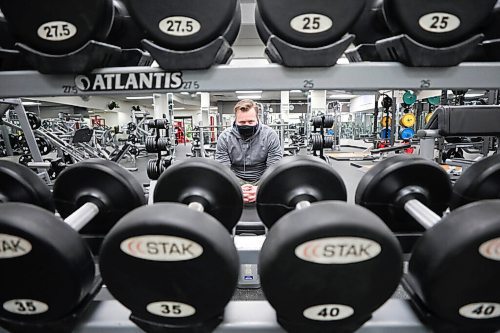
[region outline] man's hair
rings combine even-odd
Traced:
[[[239,111],[243,112],[247,112],[253,108],[254,109],[255,109],[257,117],[258,117],[259,113],[259,108],[257,104],[252,100],[248,99],[244,99],[242,100],[241,100],[236,104],[234,108],[234,112],[235,114]]]

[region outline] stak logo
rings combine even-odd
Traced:
[[[101,74],[79,75],[75,77],[75,83],[77,88],[81,91],[136,90],[167,89],[180,89],[183,84],[182,72],[167,73],[169,72],[149,72],[147,73],[115,73]]]
[[[27,254],[31,251],[32,247],[31,243],[24,239],[19,237],[6,234],[0,234],[0,259],[7,258],[11,258],[23,256]]]
[[[174,236],[156,235],[143,235],[145,236],[140,236],[129,238],[121,242],[120,249],[125,253],[131,256],[142,259],[154,261],[185,261],[194,259],[202,255],[204,249],[198,244],[190,240]]]
[[[320,264],[345,264],[361,262],[374,258],[381,252],[381,246],[374,241],[367,239],[355,237],[332,237],[330,238],[325,238],[308,241],[296,247],[295,252],[296,256],[301,259],[307,261]]]

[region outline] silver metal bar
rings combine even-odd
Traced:
[[[296,209],[303,209],[308,207],[312,204],[308,201],[301,201],[296,204]]]
[[[49,162],[29,162],[28,165],[28,167],[33,168],[42,168],[47,169],[51,167],[51,163]]]
[[[6,126],[4,125],[0,125],[1,132],[5,147],[7,155],[9,156],[13,156],[13,153],[9,137],[9,133]]]
[[[96,216],[99,212],[99,207],[91,202],[87,202],[65,219],[65,222],[73,228],[74,230],[79,231]]]
[[[441,218],[440,216],[436,214],[421,202],[415,199],[413,199],[406,202],[404,206],[405,211],[407,212],[418,222],[425,228],[428,229],[440,222]]]
[[[189,208],[200,212],[204,212],[204,207],[201,203],[195,202],[191,202],[188,206]]]

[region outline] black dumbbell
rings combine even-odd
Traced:
[[[220,36],[224,36],[229,44],[234,43],[239,30],[241,17],[239,0],[213,0],[209,2],[198,0],[172,0],[168,1],[156,0],[143,1],[139,0],[125,0],[128,10],[137,23],[146,33],[149,38],[160,46],[170,50],[181,51],[197,49],[212,42]]]
[[[8,161],[0,161],[0,203],[15,202],[21,202],[39,206],[54,213],[55,207],[50,190],[44,182],[31,170],[25,166],[20,164]]]
[[[463,0],[458,0],[451,2],[444,0],[422,0],[409,2],[404,0],[384,0],[383,4],[384,16],[389,27],[394,34],[406,34],[419,43],[434,47],[443,47],[458,44],[479,33],[483,27],[488,21],[497,0],[481,0],[477,1]]]
[[[410,295],[420,317],[437,332],[492,332],[500,329],[500,290],[494,277],[500,275],[500,200],[488,200],[470,204],[453,211],[442,218],[434,212],[438,206],[438,211],[443,211],[441,202],[447,202],[451,191],[451,185],[448,175],[439,165],[424,159],[407,155],[389,158],[377,164],[364,175],[356,192],[356,202],[372,210],[388,223],[395,219],[408,218],[421,224],[427,231],[415,244],[410,261],[407,275],[404,280],[404,286]],[[444,199],[436,197],[444,192]],[[434,209],[429,209],[427,205],[434,205]],[[498,192],[498,184],[490,184],[496,187]],[[439,200],[436,206],[435,199]]]
[[[278,322],[289,332],[353,332],[371,317],[371,313],[383,304],[393,294],[399,283],[402,272],[402,254],[398,241],[388,228],[376,215],[361,207],[345,203],[347,195],[344,183],[339,175],[327,164],[311,157],[298,156],[285,158],[266,171],[261,180],[257,196],[257,207],[260,218],[270,230],[260,253],[259,270],[262,288],[270,304],[276,309]]]
[[[99,226],[89,230],[101,230],[115,222],[130,210],[145,204],[145,197],[141,186],[126,170],[113,162],[101,160],[89,160],[67,168],[56,180],[53,194],[57,209],[61,216],[65,218],[64,222],[52,213],[32,205],[21,203],[8,203],[0,205],[0,226],[1,244],[11,245],[3,248],[2,272],[11,272],[3,275],[0,294],[0,304],[4,304],[0,311],[0,325],[16,323],[40,324],[53,322],[70,315],[95,288],[95,265],[92,255],[85,242],[78,234],[90,222]]]
[[[22,0],[16,1],[0,0],[0,7],[7,20],[10,29],[18,41],[38,51],[49,54],[68,54],[82,47],[91,40],[110,43],[122,47],[139,47],[139,39],[138,29],[128,16],[126,9],[120,1],[106,0],[71,1],[63,0],[52,0],[48,2],[43,2],[32,0]],[[123,36],[127,36],[128,40],[124,40]]]
[[[234,175],[227,169],[215,161],[199,158],[193,158],[171,166],[162,174],[154,189],[154,205],[137,209],[124,217],[107,235],[102,245],[100,257],[100,269],[105,282],[112,295],[132,312],[131,320],[146,331],[153,331],[150,326],[174,329],[183,328],[190,332],[195,327],[204,332],[212,331],[220,323],[224,309],[234,292],[239,272],[239,262],[237,252],[229,232],[237,222],[241,214],[243,202],[241,190]]]
[[[496,154],[476,162],[466,169],[455,183],[453,187],[453,191],[450,202],[450,209],[455,209],[469,203],[487,199],[500,199],[500,154]]]
[[[338,41],[348,31],[362,11],[365,5],[365,0],[337,1],[313,0],[309,1],[289,0],[257,0],[256,13],[255,17],[257,30],[262,41],[266,44],[270,36],[274,35],[291,44],[301,47],[315,48],[329,45]]]

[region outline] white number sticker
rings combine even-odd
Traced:
[[[195,308],[189,305],[183,303],[175,302],[161,301],[163,302],[157,302],[151,303],[147,305],[147,311],[155,315],[166,317],[175,318],[186,317],[194,315],[196,312]]]
[[[500,304],[496,303],[474,303],[461,307],[459,310],[459,314],[464,317],[474,319],[488,319],[498,317],[500,316]]]
[[[189,17],[179,16],[172,16],[164,19],[160,21],[159,25],[159,29],[164,33],[169,35],[182,37],[187,36],[193,35],[197,33],[201,30],[201,25],[198,21],[194,19]]]
[[[306,33],[310,34],[319,33],[326,31],[332,28],[333,24],[332,20],[328,17],[324,15],[320,14],[314,14],[305,14],[297,16],[290,21],[290,26],[295,30],[301,33]]]
[[[345,305],[335,304],[326,304],[324,305],[319,305],[310,307],[303,311],[304,317],[312,320],[321,321],[330,321],[341,320],[349,317],[354,314],[354,309],[350,307]]]
[[[52,21],[43,24],[38,28],[37,32],[39,37],[46,40],[51,41],[63,41],[71,38],[76,35],[77,31],[76,26],[68,22],[62,21]]]
[[[23,315],[33,315],[40,314],[45,312],[49,309],[48,305],[42,302],[34,300],[28,299],[16,299],[5,302],[2,307],[7,311],[13,313]]]
[[[434,33],[443,33],[450,32],[459,28],[461,23],[460,19],[456,16],[448,13],[437,12],[435,13],[430,13],[423,16],[419,19],[419,23],[420,27],[425,30]]]

